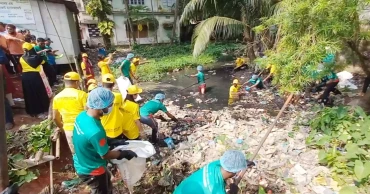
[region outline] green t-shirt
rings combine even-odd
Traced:
[[[35,51],[38,52],[45,49],[48,49],[46,45],[44,49],[43,49],[39,46],[37,45],[35,46],[34,47]],[[42,52],[40,55],[42,56],[45,62],[47,62],[47,53],[46,52]]]
[[[100,121],[88,115],[86,111],[84,111],[78,115],[76,119],[74,128],[73,133],[73,142],[75,153],[73,156],[74,164],[77,174],[84,175],[99,175],[104,173],[106,169],[107,161],[100,157],[108,153],[109,149],[107,141],[106,133]]]
[[[257,87],[263,87],[263,82],[261,78],[256,78],[258,79],[249,79],[251,80],[247,81],[253,85],[257,84]]]
[[[204,84],[205,83],[205,79],[204,74],[203,72],[198,72],[197,76],[198,82],[198,84]]]
[[[121,66],[121,71],[125,77],[130,77],[130,67],[131,63],[130,61],[125,59],[122,63],[121,65],[122,67]]]
[[[146,103],[140,108],[140,116],[149,116],[150,114],[154,114],[158,112],[160,110],[164,112],[164,113],[168,112],[166,108],[163,103],[158,100],[151,100]]]

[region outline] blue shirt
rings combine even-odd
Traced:
[[[261,78],[256,78],[258,79],[249,79],[251,80],[247,81],[253,85],[257,84],[257,87],[263,87],[263,83]]]
[[[98,50],[98,54],[102,56],[106,57],[107,53],[105,48],[99,48]]]
[[[56,59],[54,55],[55,54],[49,53],[47,53],[47,60],[48,64],[52,65],[56,65]],[[53,49],[49,46],[45,46],[45,48],[52,50]]]

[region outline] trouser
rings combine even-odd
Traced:
[[[11,71],[8,70],[9,73],[22,73],[22,67],[21,69],[20,59],[22,56],[22,54],[19,55],[18,53],[18,55],[14,54],[15,55],[11,54],[9,55],[8,56],[9,60],[13,63],[14,67],[14,70],[11,66],[10,68],[13,70]]]
[[[367,89],[370,84],[370,76],[367,76],[364,81],[363,88],[362,89],[362,93],[366,93]]]
[[[55,64],[50,66],[52,67],[52,68],[55,74],[55,76],[60,74],[60,65]]]
[[[327,104],[329,101],[330,93],[333,92],[335,94],[341,94],[341,92],[340,91],[336,89],[336,87],[339,82],[332,82],[327,84],[323,94],[322,94],[320,98],[324,104]]]
[[[5,105],[5,119],[6,123],[14,123],[13,115],[11,107],[7,99],[6,98],[4,99]]]
[[[141,116],[140,118],[140,122],[146,125],[147,125],[152,128],[152,135],[151,142],[153,143],[157,143],[158,124],[151,116]]]
[[[73,136],[73,130],[69,131],[66,130],[64,131],[69,147],[72,154],[72,156],[75,152],[73,142],[72,140]]]
[[[134,85],[133,79],[130,77],[128,77],[129,81],[130,81],[131,85]]]
[[[56,73],[55,73],[53,68],[48,63],[44,63],[43,65],[43,69],[48,79],[48,80],[51,88],[53,86],[57,79],[56,78]]]
[[[90,193],[93,194],[112,194],[113,192],[113,186],[111,181],[111,177],[110,173],[106,170],[104,174],[95,176],[91,175],[78,175],[82,182],[86,184],[90,187],[91,191]]]

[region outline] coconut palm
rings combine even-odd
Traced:
[[[256,35],[252,29],[260,24],[261,18],[266,17],[272,14],[277,1],[267,0],[191,0],[185,7],[181,17],[180,22],[185,23],[201,21],[196,27],[193,34],[192,40],[194,47],[193,54],[195,57],[199,55],[203,52],[213,35],[224,39],[242,36],[243,38],[243,42],[247,42],[247,55],[253,60],[255,56],[254,48],[256,43]],[[266,35],[270,36],[268,31]]]

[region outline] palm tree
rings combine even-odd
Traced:
[[[243,42],[247,43],[246,55],[253,61],[255,58],[255,46],[258,41],[256,35],[252,29],[261,23],[261,18],[270,16],[273,12],[277,1],[267,0],[191,0],[185,7],[181,17],[180,22],[185,23],[201,21],[196,27],[193,34],[192,40],[194,47],[193,54],[195,57],[200,55],[204,51],[212,36],[219,37],[225,39],[230,38],[234,38],[239,36],[243,36]]]

